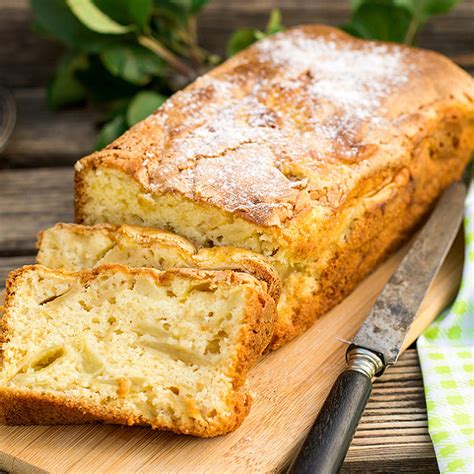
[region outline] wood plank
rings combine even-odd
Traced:
[[[222,53],[232,31],[239,27],[264,27],[271,9],[277,7],[281,8],[285,25],[290,26],[303,23],[323,23],[338,25],[347,21],[349,10],[349,0],[321,0],[317,2],[309,0],[213,0],[199,17],[199,34],[203,45],[212,51]],[[31,30],[31,14],[28,0],[0,0],[0,46],[1,82],[8,87],[27,87],[44,85],[52,72],[62,48],[57,43],[45,40]],[[472,38],[474,15],[474,0],[463,0],[450,15],[443,15],[432,19],[426,26],[419,42],[421,46],[428,47],[452,56],[473,53]]]
[[[0,82],[7,87],[22,87],[36,85],[44,85],[52,73],[62,48],[58,43],[46,39],[33,32],[31,25],[32,17],[28,0],[0,0],[0,63],[1,67]]]
[[[42,168],[27,170],[0,170],[0,200],[1,204],[0,231],[0,255],[28,255],[34,253],[37,232],[59,221],[71,221],[73,217],[73,170],[71,166],[66,168]]]
[[[418,472],[438,472],[433,446],[427,430],[427,418],[425,400],[422,387],[422,378],[417,354],[415,349],[409,349],[401,358],[398,365],[389,369],[374,385],[374,389],[353,441],[351,448],[347,456],[342,472]],[[396,387],[396,394],[408,393],[412,395],[407,400],[400,396],[390,407],[384,399],[392,397],[394,392],[392,387]]]
[[[49,166],[72,165],[78,158],[91,152],[94,148],[97,136],[99,115],[98,111],[85,108],[64,110],[55,112],[49,110],[46,103],[45,91],[43,88],[17,89],[13,91],[17,107],[17,120],[14,131],[6,148],[0,156],[0,167],[43,166]]]
[[[54,427],[0,427],[0,461],[0,468],[10,468],[15,460],[49,471],[66,472],[124,471],[143,472],[157,471],[230,472],[265,472],[278,470],[288,464],[305,435],[335,378],[344,366],[345,341],[351,340],[379,292],[405,253],[405,247],[374,272],[344,301],[293,342],[263,358],[251,373],[249,382],[256,396],[250,415],[237,431],[226,436],[207,440],[202,440],[139,428],[89,425]],[[390,369],[375,385],[374,392],[346,460],[344,472],[417,472],[436,472],[433,450],[428,436],[419,368],[414,350],[409,350],[399,365]],[[463,251],[463,239],[459,237],[420,311],[420,317],[425,321],[439,312],[439,295],[443,295],[444,306],[457,291]]]
[[[439,472],[433,447],[422,443],[413,442],[409,445],[400,445],[387,449],[385,445],[373,446],[368,450],[359,450],[351,448],[350,452],[353,457],[350,462],[346,461],[341,471],[343,473],[377,473],[422,472],[428,474]]]
[[[28,256],[3,257],[0,258],[0,288],[4,287],[7,277],[9,272],[24,265],[33,264],[35,257],[32,255]]]

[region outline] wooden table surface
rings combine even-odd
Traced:
[[[44,85],[53,68],[60,50],[58,46],[37,38],[30,30],[30,14],[27,0],[0,0],[0,84],[11,89],[17,102],[18,117],[16,127],[8,146],[0,156],[0,280],[2,284],[9,270],[33,262],[35,237],[37,231],[56,222],[72,220],[72,164],[79,157],[89,152],[94,145],[98,116],[96,111],[82,109],[51,113],[45,106]],[[390,369],[375,385],[374,390],[344,465],[343,472],[438,472],[432,444],[427,429],[427,420],[422,381],[416,350],[412,348],[406,352],[396,367]],[[347,18],[348,0],[324,0],[316,2],[311,0],[214,0],[200,19],[200,33],[203,43],[214,51],[221,51],[230,31],[237,26],[263,26],[271,8],[277,6],[282,8],[285,25],[313,22],[340,24]],[[453,14],[435,19],[429,24],[419,40],[423,46],[439,50],[453,57],[459,64],[472,72],[474,68],[473,40],[474,22],[474,0],[463,0]]]

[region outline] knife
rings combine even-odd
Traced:
[[[447,254],[457,234],[463,218],[463,211],[467,188],[465,182],[459,181],[449,186],[443,193],[429,218],[401,263],[382,291],[346,353],[347,368],[336,380],[309,433],[288,472],[300,474],[312,473],[323,474],[337,473],[342,465],[371,392],[373,378],[382,374],[387,367],[396,363],[400,354],[406,336],[416,316],[423,299]]]

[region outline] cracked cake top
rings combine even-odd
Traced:
[[[259,42],[229,60],[171,97],[153,114],[135,126],[103,150],[81,160],[77,169],[102,166],[116,168],[132,175],[146,192],[158,194],[168,192],[176,193],[192,200],[212,204],[261,225],[278,225],[317,205],[336,208],[350,198],[384,185],[405,166],[415,143],[425,132],[422,127],[428,115],[434,119],[452,104],[472,107],[474,88],[472,79],[445,57],[433,52],[392,44],[359,40],[333,28],[315,25],[294,28]]]

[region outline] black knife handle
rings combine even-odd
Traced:
[[[352,345],[348,348],[347,355],[348,369],[339,376],[333,386],[322,408],[300,450],[287,472],[297,474],[330,474],[337,473],[341,467],[370,395],[372,387],[372,377],[381,375],[385,367],[382,355],[362,347]]]
[[[346,370],[337,379],[332,388],[301,449],[287,472],[294,474],[333,474],[339,472],[370,395],[372,386],[371,379],[365,374],[352,370]]]

